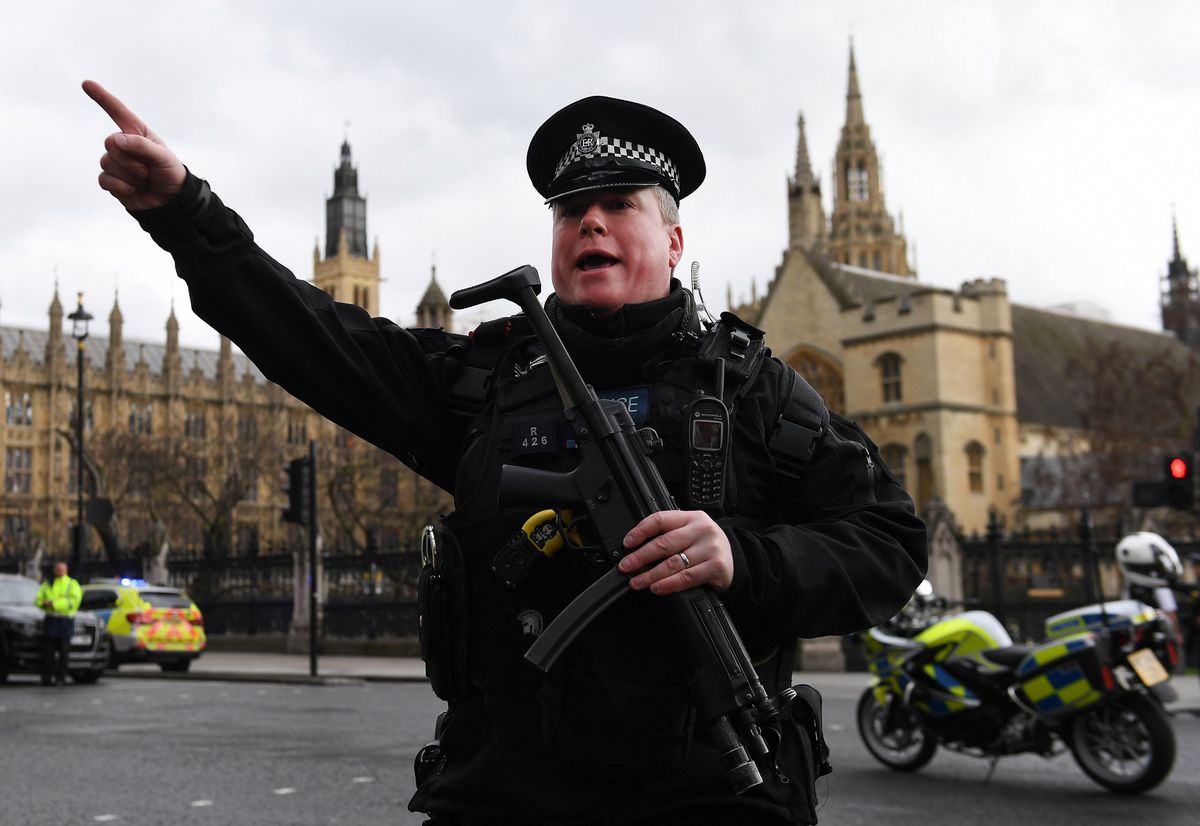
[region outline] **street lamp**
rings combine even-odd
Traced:
[[[72,335],[77,343],[77,387],[75,417],[76,455],[77,519],[74,533],[71,563],[70,567],[75,576],[80,576],[80,568],[82,561],[84,534],[83,465],[84,454],[83,445],[84,419],[84,343],[88,335],[88,322],[94,317],[85,310],[82,303],[83,294],[81,290],[78,294],[78,307],[68,317],[72,322]]]

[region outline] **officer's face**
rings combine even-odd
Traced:
[[[683,244],[681,226],[663,221],[657,197],[651,188],[599,189],[564,198],[555,205],[552,250],[552,278],[555,291],[564,303],[588,306],[604,313],[614,312],[626,303],[639,303],[663,297],[669,290],[671,271],[681,258]]]
[[[59,562],[54,565],[54,574],[56,578],[64,576],[67,574],[67,566],[64,562]]]

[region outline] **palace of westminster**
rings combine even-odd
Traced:
[[[801,116],[794,172],[788,182],[789,238],[765,293],[731,310],[765,330],[773,352],[797,368],[823,395],[830,407],[858,420],[881,447],[888,466],[909,489],[920,510],[940,502],[963,532],[980,532],[993,512],[1011,526],[1048,524],[1072,501],[1045,493],[1064,481],[1053,460],[1065,444],[1088,451],[1090,419],[1079,400],[1090,393],[1081,363],[1098,347],[1115,346],[1156,359],[1188,363],[1200,349],[1200,288],[1176,241],[1160,293],[1164,332],[1137,329],[1068,313],[1013,304],[1002,279],[969,280],[955,290],[923,284],[909,262],[906,238],[886,209],[879,159],[863,109],[854,57],[851,51],[845,120],[836,150],[831,213],[824,212],[821,181],[812,172]],[[172,546],[194,544],[218,521],[234,547],[286,541],[282,467],[316,441],[331,479],[320,486],[323,531],[345,546],[412,544],[422,522],[447,506],[444,496],[389,457],[335,427],[268,381],[222,337],[217,352],[180,347],[174,311],[167,317],[165,343],[125,341],[120,307],[114,299],[106,338],[94,334],[84,342],[84,439],[87,494],[109,498],[117,508],[112,530],[123,547],[134,548],[163,533]],[[0,550],[26,555],[36,548],[58,558],[69,553],[76,510],[76,343],[64,326],[64,306],[55,290],[46,329],[0,328],[0,386],[5,410],[0,429],[4,487],[0,502]],[[349,143],[343,143],[326,212],[325,249],[314,249],[312,282],[335,298],[379,315],[379,248],[367,249],[366,200],[359,193]],[[451,314],[435,274],[416,310],[416,327],[452,327]],[[175,488],[176,500],[153,503],[148,488]],[[90,553],[100,553],[94,533]]]

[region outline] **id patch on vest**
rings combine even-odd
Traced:
[[[524,418],[513,421],[511,439],[511,453],[515,456],[549,453],[555,453],[561,449],[561,441],[559,430],[560,420],[553,415],[533,418]]]
[[[608,390],[596,393],[600,399],[621,401],[628,411],[635,425],[642,426],[649,422],[650,392],[649,387],[637,387]]]

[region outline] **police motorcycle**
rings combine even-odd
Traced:
[[[981,610],[955,611],[925,583],[897,618],[858,636],[874,680],[859,700],[856,719],[861,739],[874,758],[895,771],[914,772],[930,762],[938,747],[995,761],[1007,755],[1031,752],[1050,759],[1068,749],[1085,775],[1116,794],[1137,794],[1155,787],[1169,775],[1176,757],[1176,741],[1171,722],[1149,689],[1169,680],[1162,658],[1174,641],[1165,617],[1151,607],[1134,600],[1088,605],[1046,619],[1046,641],[1034,646],[1016,645],[996,616]]]

